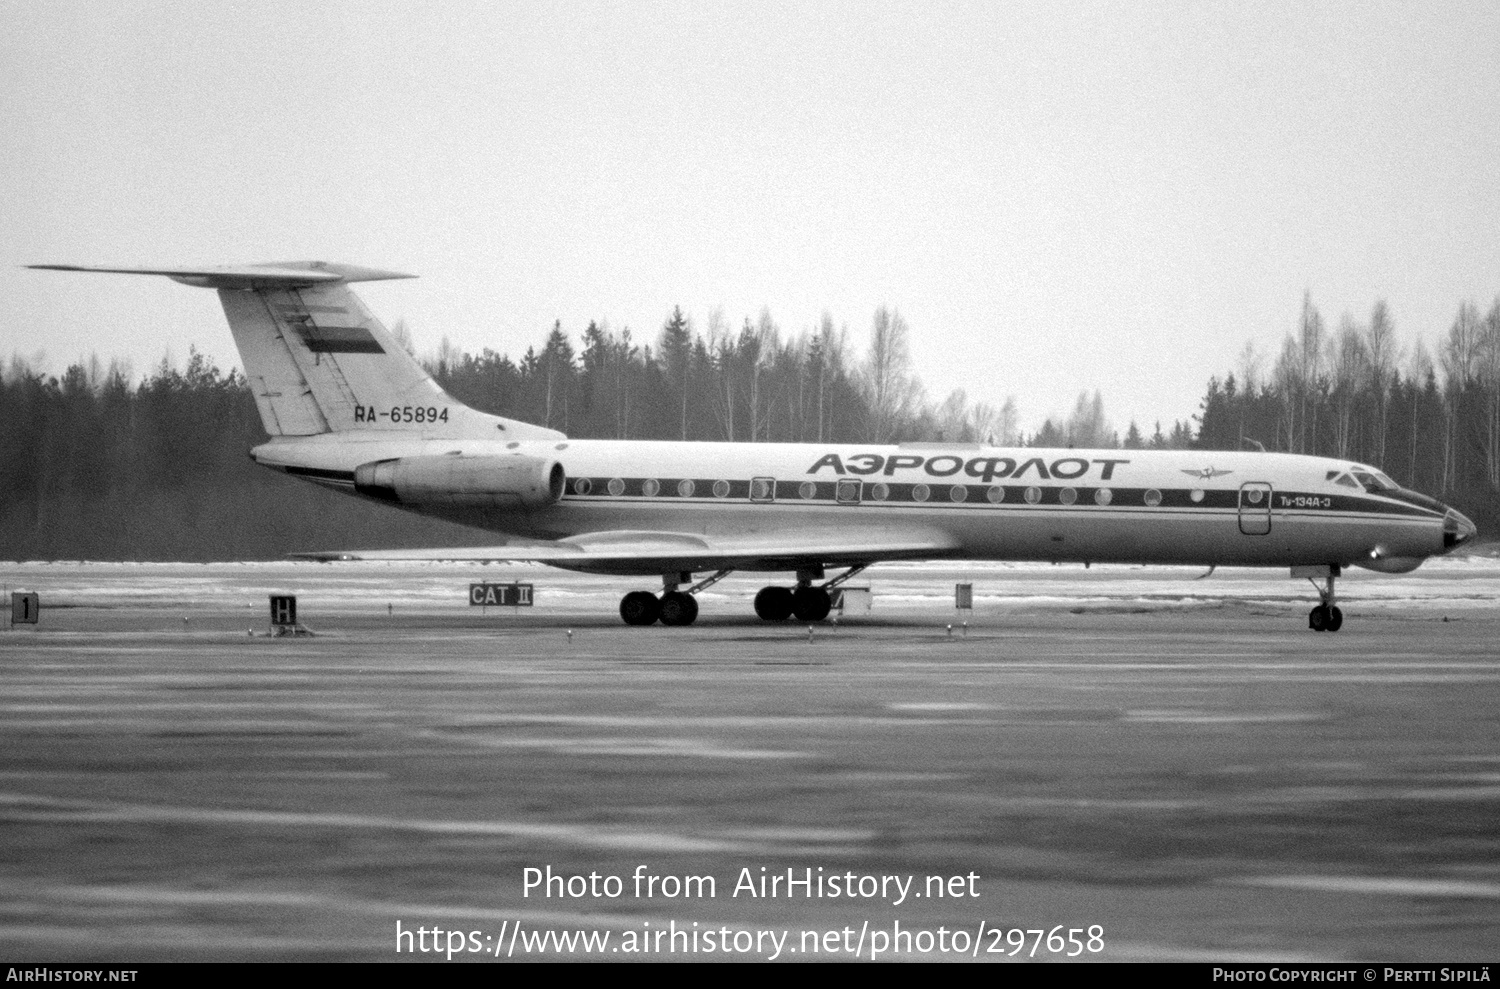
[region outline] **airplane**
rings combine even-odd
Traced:
[[[1320,597],[1307,622],[1314,631],[1338,631],[1343,623],[1335,582],[1348,565],[1401,574],[1475,539],[1477,527],[1461,513],[1429,496],[1405,489],[1373,467],[1337,458],[1258,452],[1011,448],[977,444],[761,444],[570,439],[559,431],[472,410],[447,394],[348,288],[351,283],[415,276],[342,264],[306,261],[205,268],[117,268],[35,265],[50,270],[162,275],[184,284],[217,290],[269,440],[251,449],[253,459],[271,469],[345,493],[510,537],[503,546],[305,553],[307,559],[534,561],[573,571],[661,580],[662,590],[626,592],[618,610],[628,625],[690,626],[699,614],[695,595],[734,571],[792,573],[795,582],[766,585],[754,598],[754,611],[765,621],[822,621],[831,611],[831,591],[878,561],[945,559],[1279,567],[1310,580]]]

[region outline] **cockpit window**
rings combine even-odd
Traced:
[[[1350,471],[1354,478],[1367,492],[1376,493],[1389,490],[1396,490],[1399,486],[1388,477],[1377,471],[1360,469]]]
[[[1346,472],[1330,472],[1330,480],[1341,486],[1358,489],[1361,485],[1356,481]]]

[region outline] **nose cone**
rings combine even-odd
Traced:
[[[1472,541],[1477,536],[1477,528],[1473,522],[1465,516],[1450,507],[1444,516],[1444,551],[1448,552]]]

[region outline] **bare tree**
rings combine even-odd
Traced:
[[[1486,401],[1485,414],[1485,433],[1486,471],[1490,486],[1500,488],[1500,296],[1497,296],[1482,325],[1479,358],[1479,376],[1484,388]]]
[[[1410,420],[1409,471],[1412,485],[1417,483],[1416,470],[1420,421],[1421,396],[1424,384],[1433,374],[1434,366],[1423,339],[1418,337],[1415,343],[1408,362],[1408,378],[1411,383],[1412,404]]]
[[[1068,446],[1086,448],[1110,447],[1115,445],[1113,432],[1105,416],[1101,393],[1097,389],[1091,397],[1086,391],[1080,393],[1073,412],[1066,425]]]
[[[1248,340],[1240,353],[1238,361],[1242,390],[1247,398],[1252,398],[1259,385],[1260,375],[1264,362],[1264,357],[1257,351],[1253,340]]]
[[[878,443],[889,442],[917,404],[921,393],[920,385],[911,374],[911,364],[908,346],[908,327],[899,312],[882,306],[876,312],[873,320],[870,349],[864,369],[863,382],[870,415],[869,431],[870,441]]]
[[[1020,440],[1020,429],[1018,408],[1014,396],[1007,396],[998,413],[993,423],[994,432],[992,437],[987,437],[987,442],[1009,446],[1018,444]]]
[[[1297,368],[1301,403],[1301,428],[1297,452],[1317,454],[1317,391],[1322,377],[1323,365],[1323,321],[1317,309],[1311,302],[1310,290],[1305,292],[1298,343],[1299,349]]]
[[[1368,373],[1368,358],[1361,329],[1350,314],[1346,313],[1341,318],[1339,331],[1329,343],[1328,364],[1331,370],[1335,411],[1335,445],[1338,457],[1345,458],[1349,456],[1351,428],[1355,403],[1364,388]]]
[[[705,342],[710,359],[714,382],[712,407],[726,440],[731,442],[735,441],[735,362],[736,354],[735,341],[725,320],[722,307],[716,307],[709,313]]]
[[[1285,452],[1297,452],[1297,439],[1300,420],[1298,415],[1302,386],[1298,344],[1289,332],[1284,339],[1282,348],[1273,370],[1276,393],[1281,397],[1282,410],[1279,419],[1278,444]]]
[[[414,341],[408,325],[404,318],[398,318],[392,326],[390,332],[400,346],[411,356],[416,357]]]
[[[1439,362],[1444,373],[1443,392],[1444,398],[1443,407],[1444,417],[1442,487],[1446,492],[1457,487],[1457,456],[1459,408],[1464,392],[1476,376],[1481,342],[1481,323],[1477,307],[1473,302],[1465,301],[1461,305],[1449,332],[1446,343],[1439,356]]]
[[[1384,299],[1374,303],[1370,321],[1365,331],[1365,345],[1369,368],[1372,395],[1376,405],[1374,420],[1373,458],[1376,466],[1383,466],[1386,454],[1385,450],[1389,419],[1389,393],[1399,357],[1399,350],[1395,335],[1395,328]]]
[[[946,442],[971,442],[975,439],[972,434],[970,419],[970,409],[965,389],[959,388],[951,392],[938,408],[935,413],[942,440]]]

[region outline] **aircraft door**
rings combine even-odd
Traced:
[[[1270,483],[1258,482],[1250,482],[1242,485],[1240,489],[1238,518],[1240,531],[1248,535],[1264,535],[1269,533],[1271,528],[1271,511],[1272,489]]]

